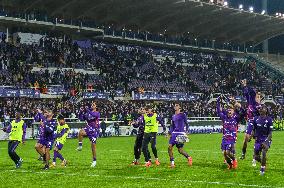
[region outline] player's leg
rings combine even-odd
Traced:
[[[232,147],[233,149],[232,143],[229,149],[228,147],[228,150],[225,152],[227,152],[227,156],[231,159],[232,163],[232,166],[235,170],[237,167],[237,159],[236,161],[235,157]]]
[[[96,165],[96,161],[97,157],[96,152],[96,143],[98,135],[99,135],[97,131],[93,130],[89,131],[86,131],[87,135],[88,136],[90,141],[91,141],[91,145],[93,160],[91,167],[95,167]]]
[[[176,144],[177,149],[178,147],[178,152],[184,156],[188,161],[188,165],[191,166],[192,166],[192,157],[188,155],[188,153],[184,151],[183,146],[185,145],[180,143],[178,144]]]
[[[263,175],[264,175],[266,167],[266,162],[267,158],[266,158],[269,147],[270,146],[262,145],[262,149],[261,154],[262,152],[261,159],[261,163],[260,174]]]
[[[45,149],[45,165],[43,169],[46,170],[50,169],[49,168],[50,153],[50,149],[51,148],[47,147]]]
[[[246,133],[245,134],[245,135],[243,143],[242,152],[242,157],[241,155],[240,159],[245,159],[246,152],[247,148],[247,145],[250,139],[250,135]]]
[[[52,150],[53,142],[54,141],[47,141],[45,147],[44,146],[45,150],[45,160],[46,158],[45,162],[45,166],[46,167],[42,168],[46,170],[49,169],[50,154],[50,150]]]
[[[54,150],[54,154],[52,166],[54,166],[55,168],[56,164],[56,159],[58,158],[62,161],[61,165],[64,166],[66,166],[67,162],[64,158],[60,152],[62,150],[63,146],[64,145],[58,142],[56,142]]]
[[[245,160],[245,158],[247,147],[248,141],[249,143],[251,139],[252,129],[253,129],[251,124],[249,123],[248,123],[244,139],[243,143],[242,152],[242,156],[239,158],[243,160],[244,158]]]
[[[223,154],[226,161],[228,165],[228,169],[234,168],[233,167],[233,162],[231,158],[229,156],[229,151],[228,150],[224,150]]]
[[[78,134],[78,146],[77,151],[81,151],[82,150],[82,146],[83,142],[81,141],[83,141],[83,137],[86,136],[87,136],[87,134],[85,130],[83,129],[81,129]]]
[[[37,142],[35,146],[35,150],[39,153],[40,157],[39,160],[44,160],[44,152],[43,145],[39,142]]]
[[[15,163],[17,168],[21,167],[22,161],[20,157],[19,157],[15,151],[19,143],[18,141],[9,141],[8,146],[8,153],[10,157],[14,162]]]
[[[153,154],[155,158],[155,162],[158,167],[160,164],[159,159],[158,161],[158,157],[156,145],[157,133],[151,133],[150,139],[151,147]]]
[[[145,160],[146,163],[145,166],[151,166],[151,160],[150,153],[148,149],[148,145],[150,142],[150,133],[144,133],[144,137],[142,143],[142,150]]]
[[[143,140],[143,136],[142,134],[138,134],[136,137],[134,147],[134,156],[135,158],[133,162],[132,161],[132,165],[138,165],[139,163],[139,161],[141,153],[142,142]]]
[[[173,169],[175,166],[174,160],[173,149],[173,145],[171,144],[169,144],[168,148],[168,152],[170,160],[170,165]]]
[[[252,162],[252,166],[255,167],[256,166],[256,162],[261,162],[261,156],[260,158],[261,150],[261,144],[256,142],[255,141],[254,148],[254,153]]]
[[[96,156],[97,158],[96,151],[96,143],[94,142],[93,141],[91,145],[92,151],[93,161],[91,167],[95,167],[96,165]]]

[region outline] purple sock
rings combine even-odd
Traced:
[[[174,158],[170,158],[170,161],[174,161]]]
[[[96,161],[96,157],[93,157],[93,161]]]
[[[79,146],[82,147],[82,142],[79,142]]]
[[[56,158],[58,157],[58,152],[54,150],[54,153],[53,162],[56,162]]]
[[[57,153],[58,158],[62,161],[64,160],[63,156],[58,152]]]

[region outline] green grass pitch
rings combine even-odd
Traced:
[[[193,158],[193,166],[189,167],[185,158],[178,154],[175,148],[175,155],[176,169],[168,168],[169,162],[167,151],[168,140],[164,137],[160,136],[157,142],[158,152],[161,165],[148,168],[141,166],[129,166],[133,158],[133,146],[135,137],[122,137],[102,138],[98,140],[97,149],[98,147],[97,168],[90,168],[92,159],[89,140],[85,137],[83,145],[83,151],[79,152],[75,150],[77,146],[77,140],[73,139],[69,139],[65,145],[62,152],[64,157],[69,161],[69,165],[65,168],[61,167],[58,160],[58,167],[46,171],[40,170],[43,166],[40,161],[37,161],[38,156],[34,148],[36,141],[32,140],[28,141],[24,146],[20,145],[17,150],[18,154],[25,160],[21,169],[15,169],[14,165],[7,152],[7,141],[0,142],[0,187],[9,187],[13,188],[18,187],[84,187],[88,188],[93,187],[180,187],[279,187],[284,187],[284,169],[283,165],[284,155],[284,132],[273,132],[273,142],[268,154],[268,160],[267,171],[264,177],[259,175],[259,164],[255,168],[251,166],[253,143],[249,143],[247,157],[243,162],[239,160],[239,165],[238,169],[229,171],[223,163],[223,158],[220,149],[221,134],[208,134],[190,135],[190,142],[186,144],[185,149]],[[239,134],[237,145],[237,153],[239,158],[244,134]],[[142,155],[141,162],[145,158]]]

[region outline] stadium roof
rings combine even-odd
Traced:
[[[229,42],[235,42],[240,43],[251,42],[256,45],[266,39],[272,38],[281,34],[284,32],[284,19],[237,10],[189,0],[110,0],[24,0],[0,0],[1,3],[4,8],[18,12],[23,11],[27,12],[34,11],[42,11],[46,12],[48,16],[56,17],[66,19],[93,20],[105,25],[113,25],[113,27],[152,32],[155,33],[166,33],[171,35],[186,34],[191,37]]]

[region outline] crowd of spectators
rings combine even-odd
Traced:
[[[61,113],[67,118],[76,118],[78,114],[81,107],[89,106],[92,101],[88,100],[84,100],[75,104],[71,103],[68,101],[63,101],[60,99],[41,99],[19,98],[3,98],[0,102],[0,119],[4,120],[7,118],[13,118],[16,112],[18,111],[22,113],[23,117],[28,118],[32,118],[37,113],[37,109],[52,109],[56,114]],[[125,121],[129,118],[134,119],[138,118],[139,113],[138,111],[141,107],[145,107],[147,103],[148,104],[152,104],[155,110],[161,117],[170,119],[174,113],[174,102],[161,101],[157,102],[145,101],[117,101],[99,100],[95,100],[96,102],[102,118],[107,118],[112,120],[121,121]],[[216,105],[214,102],[209,104],[203,100],[195,100],[197,101],[185,102],[181,102],[182,107],[184,112],[190,117],[216,117]],[[282,119],[284,114],[284,109],[282,105],[269,105],[269,110],[274,118],[278,118]],[[242,105],[245,107],[245,104]]]
[[[102,91],[121,90],[127,93],[137,90],[142,87],[146,91],[153,91],[161,93],[177,92],[192,93],[196,92],[209,93],[219,92],[240,95],[241,89],[240,84],[240,80],[245,78],[249,80],[251,84],[268,94],[279,94],[283,85],[283,80],[270,80],[268,76],[267,72],[257,70],[254,62],[236,61],[232,55],[222,55],[214,53],[192,52],[188,51],[153,48],[121,44],[112,44],[104,42],[75,42],[68,38],[61,39],[59,38],[43,37],[38,44],[28,45],[19,43],[15,44],[8,43],[3,40],[0,44],[0,81],[1,85],[11,85],[17,87],[48,87],[48,85],[59,85],[67,91],[74,89],[78,91],[85,90],[89,84],[96,91]],[[91,71],[86,73],[77,71],[80,69]],[[55,70],[45,69],[51,67],[56,68]],[[42,68],[35,71],[34,67]]]

